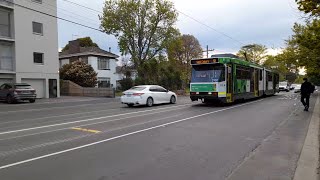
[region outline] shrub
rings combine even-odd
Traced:
[[[60,76],[60,79],[65,80],[69,80],[83,87],[95,87],[97,84],[97,74],[92,67],[92,66],[81,61],[75,61],[74,63],[68,64],[63,65],[59,72]]]

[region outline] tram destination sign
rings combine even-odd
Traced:
[[[212,58],[214,59],[201,59],[191,60],[191,64],[195,65],[204,64],[209,64],[218,63],[219,62],[217,58]]]

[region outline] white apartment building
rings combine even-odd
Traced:
[[[35,11],[38,11],[57,16],[57,4],[56,0],[0,0],[0,84],[8,82],[19,83],[28,83],[36,90],[38,99],[39,98],[59,97],[59,78],[58,47],[57,19]]]

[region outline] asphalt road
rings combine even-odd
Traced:
[[[175,105],[163,105],[150,108],[142,107],[129,108],[119,103],[119,99],[87,99],[76,101],[38,102],[34,104],[22,104],[8,105],[0,102],[0,180],[7,180],[115,180],[202,180],[239,179],[243,180],[258,179],[292,179],[312,113],[316,95],[312,96],[310,112],[304,112],[299,100],[299,95],[288,92],[269,97],[222,107],[210,106],[195,102],[193,103],[186,97],[181,97]]]

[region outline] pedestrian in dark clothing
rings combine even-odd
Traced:
[[[301,88],[301,101],[305,108],[304,111],[308,111],[309,107],[309,104],[310,94],[313,93],[314,89],[314,87],[310,82],[309,83],[307,78],[304,78],[304,83],[302,83]]]

